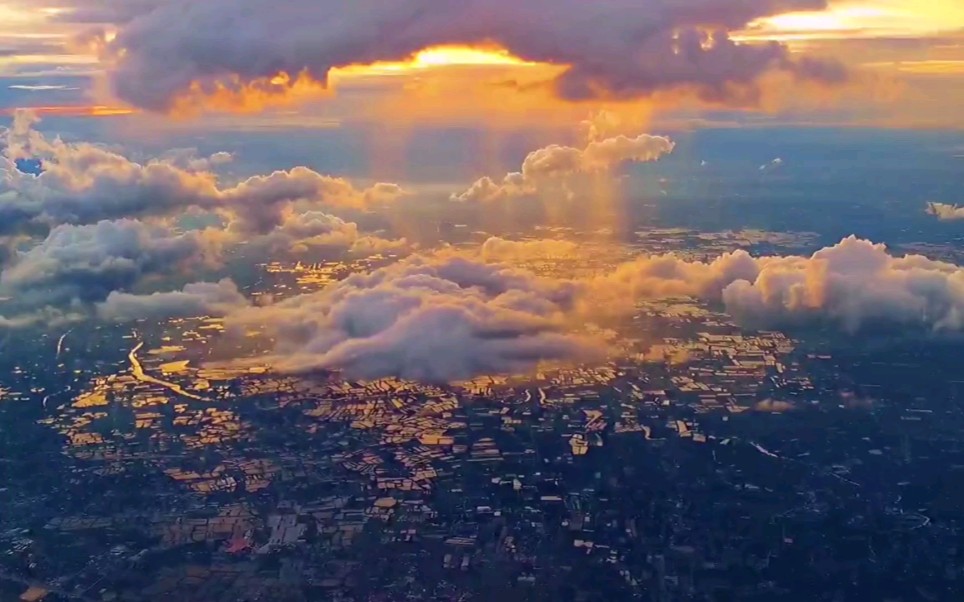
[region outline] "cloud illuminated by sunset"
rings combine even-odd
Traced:
[[[421,50],[407,61],[377,62],[372,64],[350,66],[337,69],[338,74],[343,76],[376,74],[412,71],[423,71],[443,67],[472,66],[534,66],[538,64],[514,56],[507,50],[495,47],[449,46],[437,46]]]
[[[911,36],[932,34],[964,28],[964,3],[954,0],[935,0],[924,3],[917,0],[858,0],[835,2],[824,11],[793,12],[765,17],[752,22],[738,37],[745,40],[768,39],[788,42],[853,37]]]
[[[949,89],[964,65],[964,1],[940,0],[924,3],[914,0],[693,0],[663,3],[652,0],[602,0],[591,3],[562,0],[431,2],[405,0],[388,5],[369,0],[348,7],[328,1],[293,0],[276,7],[258,0],[173,0],[132,2],[53,0],[40,6],[20,0],[0,0],[0,42],[7,52],[0,56],[0,74],[58,76],[62,68],[94,79],[79,105],[128,106],[179,117],[229,113],[305,112],[333,120],[370,119],[519,126],[536,114],[548,125],[577,119],[598,108],[624,113],[715,108],[773,111],[787,108],[784,90],[793,89],[791,105],[820,107],[847,88],[845,103],[870,102],[882,94],[876,90],[853,91],[870,81],[889,90],[917,89],[903,81],[909,77],[944,78]],[[342,91],[365,102],[337,103]],[[940,114],[929,101],[925,115]],[[181,20],[179,11],[190,11],[191,20]],[[916,41],[914,46],[897,44],[896,39]],[[947,97],[942,86],[935,96]],[[216,28],[224,35],[208,36]]]

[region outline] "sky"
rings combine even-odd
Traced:
[[[627,300],[685,293],[721,305],[736,319],[759,325],[821,318],[850,333],[880,319],[952,332],[964,328],[964,269],[932,258],[902,255],[891,246],[922,232],[959,227],[964,150],[964,3],[954,0],[679,0],[355,0],[349,3],[332,0],[0,0],[0,328],[20,328],[90,319],[114,322],[205,314],[219,315],[242,332],[259,327],[276,346],[257,360],[291,372],[336,368],[367,377],[391,375],[433,381],[523,370],[543,361],[598,359],[614,351],[610,341],[586,325],[598,301],[617,316]],[[544,235],[562,228],[583,230],[616,258],[621,235],[647,228],[652,198],[662,201],[664,215],[725,229],[734,214],[753,226],[808,224],[826,237],[812,255],[752,257],[741,250],[700,261],[670,256],[618,257],[604,274],[545,277],[522,267],[534,257],[575,257],[585,242]],[[378,258],[373,267],[325,290],[266,304],[253,303],[234,268],[278,257]],[[477,246],[452,246],[447,225],[468,223]],[[831,204],[849,218],[833,221],[822,210]]]

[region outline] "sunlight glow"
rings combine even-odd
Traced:
[[[32,112],[40,116],[79,117],[109,117],[131,115],[137,112],[129,107],[122,107],[98,105],[92,106],[40,106],[26,107]],[[19,109],[5,109],[0,111],[0,115],[9,116]]]
[[[507,51],[499,49],[485,49],[466,47],[437,47],[425,49],[416,54],[412,61],[413,66],[425,68],[430,67],[452,65],[528,65],[532,64],[513,56]]]
[[[407,61],[378,62],[370,65],[355,65],[336,69],[334,75],[353,76],[381,75],[433,69],[447,67],[472,66],[514,67],[533,66],[538,64],[525,61],[514,56],[504,49],[461,46],[441,46],[424,49],[418,52]]]
[[[839,0],[824,11],[788,13],[760,19],[750,24],[749,28],[733,37],[743,41],[762,40],[795,41],[860,37],[901,36],[925,35],[945,31],[950,31],[964,27],[964,3],[959,0],[933,0],[926,3],[926,8],[917,0]]]

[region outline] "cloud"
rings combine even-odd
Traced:
[[[760,272],[759,261],[743,250],[722,255],[708,262],[689,261],[675,255],[662,255],[644,256],[618,266],[615,270],[596,279],[592,283],[598,295],[609,299],[612,304],[624,303],[639,299],[649,299],[665,297],[684,296],[718,300],[727,286],[738,280],[754,280]]]
[[[734,281],[723,290],[722,299],[729,313],[747,324],[795,322],[804,319],[820,318],[838,323],[847,331],[854,331],[868,324],[879,322],[924,326],[938,330],[958,331],[964,328],[964,268],[918,255],[891,256],[884,245],[850,237],[831,247],[822,249],[809,258],[791,257],[770,257],[757,260],[759,272],[754,280]]]
[[[610,108],[605,108],[591,112],[586,118],[580,121],[579,126],[580,131],[588,142],[596,142],[621,135],[632,136],[641,131],[645,131],[652,121],[653,115],[647,104],[633,103],[630,110],[614,110]]]
[[[233,229],[246,233],[263,233],[282,224],[287,211],[296,203],[301,202],[308,205],[320,203],[332,207],[360,209],[393,201],[404,195],[402,189],[395,184],[381,183],[364,190],[356,189],[348,180],[322,175],[306,167],[296,167],[286,171],[276,171],[266,176],[253,176],[233,187],[219,191],[219,203],[229,212]]]
[[[939,220],[946,221],[960,220],[964,219],[964,207],[936,202],[932,202],[927,205],[926,212],[930,215],[937,217]]]
[[[578,360],[602,357],[603,349],[595,340],[570,332],[565,317],[575,308],[577,288],[571,283],[538,278],[530,273],[459,257],[416,257],[365,275],[355,275],[320,292],[299,296],[270,306],[246,308],[227,316],[227,327],[244,331],[261,328],[278,346],[269,357],[254,359],[282,372],[298,373],[320,370],[340,370],[353,377],[366,378],[389,376],[441,383],[486,374],[526,371],[542,360]]]
[[[278,225],[266,233],[250,239],[248,246],[257,248],[268,255],[279,253],[303,254],[313,250],[333,249],[354,251],[369,255],[391,251],[398,251],[406,249],[409,244],[404,239],[392,240],[362,234],[357,224],[320,211],[308,211],[303,213],[291,212],[285,214]]]
[[[666,137],[643,134],[632,138],[622,135],[591,142],[583,149],[559,145],[551,145],[532,152],[524,160],[520,171],[507,174],[500,183],[486,177],[475,182],[465,191],[452,197],[457,202],[489,202],[533,196],[546,192],[561,192],[567,196],[573,196],[572,187],[576,180],[598,173],[611,171],[625,162],[643,162],[654,161],[673,150],[675,144]]]
[[[778,70],[800,79],[834,83],[847,77],[840,66],[810,57],[797,58],[779,43],[740,44],[727,33],[740,30],[757,18],[794,11],[825,9],[827,0],[528,0],[522,3],[505,0],[357,0],[349,5],[335,0],[293,0],[275,5],[257,0],[160,0],[135,3],[99,2],[64,15],[62,19],[89,22],[114,21],[118,36],[102,45],[116,95],[137,107],[168,112],[188,99],[254,92],[260,95],[282,95],[306,81],[326,83],[332,68],[404,59],[427,47],[443,45],[497,45],[526,60],[565,66],[552,85],[558,95],[568,99],[635,98],[658,91],[684,89],[712,101],[746,100],[762,75]]]
[[[922,326],[936,330],[960,331],[964,326],[964,268],[917,255],[898,257],[889,254],[885,246],[849,236],[836,245],[819,250],[811,256],[768,256],[755,258],[743,251],[725,254],[710,262],[691,262],[672,255],[640,258],[595,281],[596,299],[600,301],[608,295],[612,301],[685,295],[722,303],[729,314],[744,325],[762,327],[791,324],[811,320],[821,320],[837,324],[847,331],[855,331],[870,324],[885,323]]]
[[[35,130],[36,116],[20,111],[0,139],[0,294],[11,294],[21,312],[32,312],[39,306],[50,306],[51,310],[70,304],[76,311],[90,311],[90,305],[142,285],[145,279],[161,275],[180,275],[188,267],[219,265],[226,250],[251,248],[270,255],[331,250],[367,255],[407,249],[405,240],[387,240],[361,232],[358,225],[327,213],[320,208],[362,210],[390,202],[405,194],[396,184],[381,183],[360,190],[344,179],[325,176],[303,167],[248,178],[232,186],[222,186],[210,169],[233,159],[227,152],[199,158],[195,150],[176,150],[144,163],[135,162],[115,151],[83,142],[73,143],[48,138]],[[183,232],[172,226],[188,211],[209,214],[219,226]],[[7,324],[36,322],[19,315],[5,319]],[[25,163],[36,162],[40,169],[21,170]],[[114,297],[131,305],[131,296]]]
[[[144,318],[178,317],[208,313],[216,316],[240,304],[241,297],[231,282],[190,284],[184,290],[144,296],[127,292],[157,276],[183,276],[202,267],[219,269],[228,250],[251,249],[261,258],[328,250],[366,255],[407,251],[408,243],[404,240],[388,240],[360,233],[357,225],[321,212],[289,213],[282,224],[265,234],[243,237],[232,231],[213,228],[180,232],[160,223],[153,224],[131,219],[109,220],[83,225],[64,224],[54,227],[44,239],[32,246],[21,239],[4,248],[7,267],[0,273],[0,295],[12,296],[20,310],[28,313],[43,305],[53,312],[57,307],[71,306],[75,313],[91,310],[90,304],[100,303],[95,309],[103,319],[135,320],[141,310]],[[29,326],[37,321],[16,314],[9,319]],[[17,250],[16,246],[26,246],[26,251]]]
[[[21,90],[27,92],[41,92],[64,91],[74,91],[79,90],[79,88],[71,87],[64,85],[46,85],[40,84],[34,85],[20,84],[8,85],[8,89],[17,90]]]
[[[784,163],[784,159],[777,157],[767,163],[760,166],[759,170],[762,171],[774,170],[780,168]]]
[[[690,296],[723,306],[738,323],[756,328],[818,321],[833,324],[848,332],[879,324],[900,325],[944,331],[964,330],[964,268],[917,255],[894,256],[882,245],[851,237],[808,256],[752,256],[743,251],[724,254],[709,262],[690,261],[674,255],[644,256],[620,265],[607,274],[575,280],[546,277],[494,262],[556,253],[560,241],[510,241],[491,239],[476,253],[445,252],[429,256],[414,256],[367,274],[357,274],[321,290],[264,306],[249,305],[230,283],[192,285],[182,291],[142,297],[114,293],[101,308],[100,315],[125,317],[198,314],[224,315],[229,332],[259,331],[273,347],[266,356],[233,360],[235,366],[265,365],[281,373],[340,371],[353,378],[397,377],[427,382],[446,382],[480,375],[527,372],[543,361],[597,361],[607,356],[607,338],[585,326],[598,317],[631,316],[637,301],[675,296]],[[762,404],[760,410],[781,410],[777,404]]]
[[[174,273],[186,261],[199,262],[215,251],[208,239],[199,232],[175,233],[162,226],[151,226],[135,220],[103,221],[89,225],[62,225],[55,227],[41,243],[18,255],[11,265],[0,273],[0,291],[11,294],[19,304],[63,304],[77,301],[86,302],[103,300],[113,291],[130,288],[146,276],[161,273]]]
[[[20,313],[10,317],[0,314],[0,329],[19,329],[40,326],[49,328],[84,320],[86,316],[81,312],[57,309],[57,308],[46,307],[27,313]]]
[[[235,158],[233,154],[228,152],[220,151],[207,156],[199,156],[196,148],[176,148],[168,151],[162,154],[159,159],[165,162],[183,169],[194,172],[207,172],[232,162]]]
[[[483,243],[481,250],[481,256],[484,261],[492,263],[562,258],[560,257],[572,257],[577,254],[579,247],[576,243],[568,241],[545,239],[518,241],[512,241],[497,237],[491,237]]]
[[[5,185],[9,192],[0,203],[0,216],[4,217],[2,230],[8,232],[20,230],[28,222],[37,222],[53,226],[60,224],[90,224],[101,220],[152,215],[167,215],[188,207],[214,208],[220,195],[213,177],[206,173],[188,171],[168,162],[156,161],[143,164],[136,163],[119,154],[91,144],[82,143],[70,144],[59,139],[49,140],[31,128],[34,121],[28,113],[18,113],[5,139]],[[15,170],[9,162],[25,158],[40,159],[44,172],[38,177]]]
[[[114,291],[109,294],[105,300],[97,305],[97,314],[101,319],[121,322],[145,319],[158,320],[176,318],[209,316],[220,317],[247,305],[248,301],[232,280],[224,279],[216,283],[204,282],[187,284],[182,291],[162,292],[145,295],[139,295]]]
[[[312,208],[368,208],[393,201],[404,194],[399,186],[388,183],[378,183],[366,189],[358,189],[345,179],[323,175],[304,167],[249,177],[233,186],[223,186],[209,169],[230,160],[228,153],[217,153],[203,159],[177,152],[140,164],[118,153],[89,143],[68,143],[58,138],[50,140],[34,129],[36,117],[27,112],[17,112],[12,126],[1,140],[0,172],[5,176],[0,188],[0,234],[22,231],[30,225],[89,224],[104,220],[172,216],[191,208],[222,213],[238,234],[265,233],[280,224],[285,214],[297,203]],[[45,172],[38,177],[18,171],[13,162],[22,158],[39,159]]]

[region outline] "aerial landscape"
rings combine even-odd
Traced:
[[[0,0],[0,602],[357,602],[436,601],[950,602],[964,600],[964,2],[959,0],[577,0]]]

